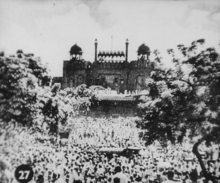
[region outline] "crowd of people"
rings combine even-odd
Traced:
[[[11,132],[11,137],[4,141],[4,136],[1,134],[0,145],[0,182],[15,183],[17,182],[14,176],[14,172],[17,167],[22,164],[27,164],[31,166],[34,172],[34,176],[31,182],[36,183],[135,183],[139,182],[148,183],[169,183],[176,182],[191,183],[204,182],[205,178],[199,163],[192,152],[192,144],[189,143],[175,146],[169,144],[165,150],[156,141],[152,146],[145,147],[143,142],[139,139],[138,134],[140,130],[136,128],[134,122],[137,118],[98,118],[83,117],[75,119],[71,132],[68,138],[64,139],[53,137],[37,132],[33,134],[25,128],[20,128]],[[219,145],[213,144],[208,147],[203,143],[199,148],[204,155],[203,160],[208,171],[220,182],[220,166]],[[113,149],[118,148],[125,149],[129,147],[135,147],[141,150],[137,153],[132,153],[128,156],[124,156],[114,151],[112,151],[112,157],[107,156],[107,152],[102,152],[98,150],[103,147],[108,148],[110,154]]]

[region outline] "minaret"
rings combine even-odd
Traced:
[[[125,42],[126,46],[126,51],[125,60],[127,63],[128,59],[128,45],[129,43],[127,38],[126,40],[126,44]]]
[[[95,39],[95,63],[97,60],[97,48],[98,42],[97,44],[97,39]]]

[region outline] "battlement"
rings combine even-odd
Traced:
[[[125,55],[123,51],[116,51],[118,52],[114,51],[109,51],[111,52],[107,51],[101,51],[98,53],[98,57],[125,57]]]
[[[69,62],[65,64],[66,69],[69,70],[83,70],[95,68],[100,69],[124,69],[129,68],[127,69],[140,68],[145,68],[150,66],[150,61],[148,60],[134,60],[130,62],[126,62],[125,60],[99,60],[95,62],[91,63],[90,61],[80,60],[78,60],[74,58],[72,58]]]

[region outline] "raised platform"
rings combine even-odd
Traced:
[[[91,115],[96,117],[100,116],[107,117],[117,117],[121,116],[128,117],[133,117],[138,115],[138,107],[137,107],[140,100],[139,100],[142,95],[146,95],[148,91],[140,91],[126,92],[125,90],[125,94],[118,94],[117,91],[111,90],[95,90],[96,98],[97,98],[91,107]]]
[[[124,94],[119,93],[118,95],[117,91],[113,90],[97,90],[95,91],[94,91],[98,100],[103,101],[136,101],[140,96],[148,94],[148,91],[144,90],[145,91],[137,91],[137,90],[130,92],[128,92],[125,90]]]
[[[97,95],[97,99],[101,101],[133,101],[136,99],[132,96],[128,96],[120,95]]]

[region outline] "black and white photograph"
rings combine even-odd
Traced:
[[[53,0],[0,0],[0,183],[220,183],[220,0]]]

